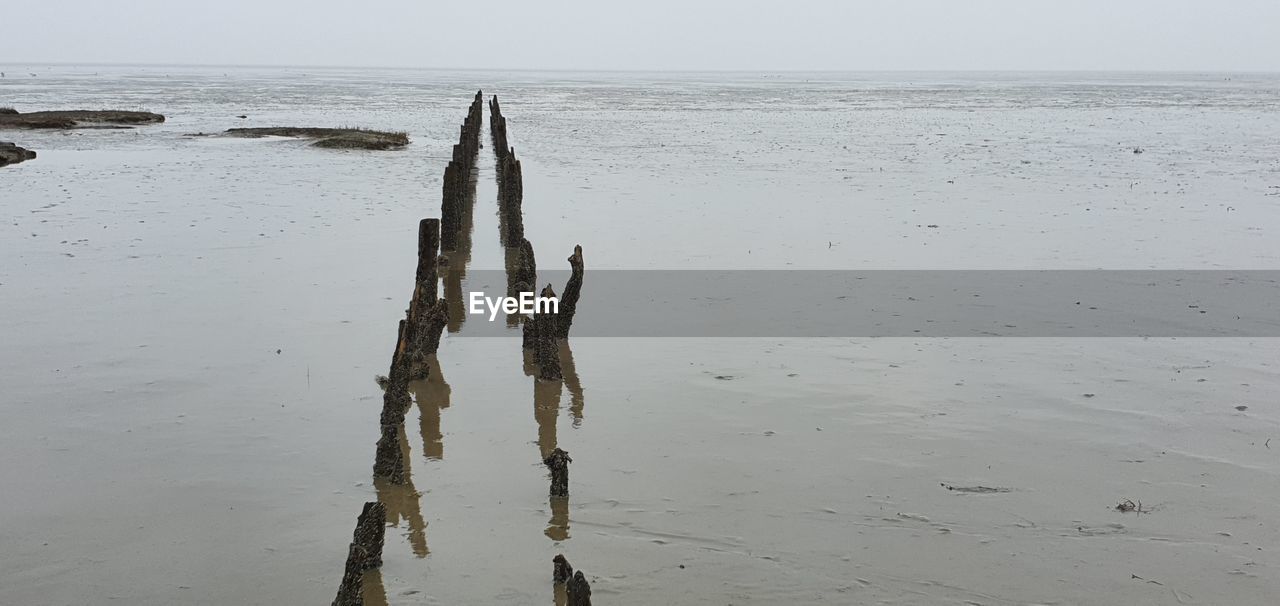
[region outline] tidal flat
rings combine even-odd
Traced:
[[[615,269],[1280,269],[1280,77],[1254,74],[835,74],[487,72],[262,68],[4,66],[40,77],[0,79],[0,105],[26,108],[145,107],[167,119],[131,130],[6,130],[0,138],[39,152],[39,159],[0,169],[0,536],[0,600],[29,605],[329,603],[337,588],[357,514],[366,500],[386,503],[389,523],[382,569],[365,579],[368,604],[553,604],[552,558],[561,552],[589,577],[596,604],[1271,604],[1280,589],[1280,340],[1273,338],[572,338],[562,354],[563,382],[540,383],[526,373],[517,329],[507,338],[469,338],[470,317],[448,328],[428,380],[415,382],[405,428],[411,483],[392,487],[370,477],[382,395],[379,385],[413,286],[418,220],[440,215],[442,179],[465,107],[478,88],[499,96],[522,167],[524,228],[543,268],[566,270],[565,257],[581,244],[590,272]],[[309,141],[184,136],[283,124],[348,125],[405,133],[413,143],[394,153],[308,149]],[[466,251],[450,260],[476,275],[504,268],[487,114]],[[548,498],[543,454],[558,447],[573,455],[568,503]]]

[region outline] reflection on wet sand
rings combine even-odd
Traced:
[[[542,459],[549,457],[557,446],[557,421],[562,390],[562,383],[558,381],[543,381],[534,379],[534,414],[538,429],[538,443]]]
[[[414,487],[410,466],[410,455],[403,423],[398,430],[399,441],[404,454],[406,483],[399,485],[393,484],[388,479],[375,476],[373,481],[378,500],[386,506],[388,524],[399,528],[401,518],[406,521],[409,529],[409,540],[413,553],[420,558],[426,557],[429,552],[426,540],[426,524],[421,513],[420,502],[420,495]]]
[[[362,582],[363,592],[362,590],[364,606],[388,606],[386,591],[380,568],[377,568],[364,571]]]
[[[507,277],[507,296],[518,296],[519,290],[517,286],[518,281],[521,274],[520,267],[522,261],[521,250],[516,247],[508,247],[504,249],[504,264]],[[519,327],[523,319],[522,315],[518,313],[506,314],[506,325],[510,328],[514,328]]]
[[[425,358],[429,374],[425,380],[412,382],[409,389],[418,405],[420,420],[420,430],[425,458],[432,460],[442,460],[444,456],[441,426],[441,411],[450,406],[451,388],[443,376],[438,358],[434,354]]]
[[[564,583],[557,583],[553,585],[554,589],[553,588],[554,593],[553,598],[555,606],[567,606],[568,602],[567,593],[567,585]]]
[[[580,425],[584,406],[584,394],[574,365],[572,351],[567,341],[561,340],[559,344],[559,354],[564,376],[563,381],[545,381],[537,379],[533,351],[525,350],[524,363],[526,375],[533,376],[535,420],[538,426],[538,443],[542,459],[549,457],[558,445],[557,425],[563,388],[567,387],[570,393],[571,401],[570,411],[574,418],[575,427]],[[569,498],[552,496],[549,502],[551,517],[543,534],[554,541],[563,541],[569,539]],[[564,587],[559,586],[556,595],[557,603],[564,603]]]
[[[571,397],[570,410],[574,420],[574,427],[580,427],[583,417],[585,403],[583,389],[577,374],[572,351],[568,339],[562,339],[559,343],[559,357],[565,386],[568,388]]]
[[[550,496],[549,500],[551,515],[548,525],[544,532],[546,536],[554,541],[563,541],[570,538],[569,531],[569,497],[564,497]]]

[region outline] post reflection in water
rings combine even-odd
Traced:
[[[388,606],[388,602],[385,587],[380,568],[375,568],[363,572],[362,585],[363,602],[364,606]]]
[[[568,340],[560,340],[559,345],[559,358],[564,382],[570,393],[570,412],[574,419],[573,423],[574,427],[580,427],[582,422],[585,403],[584,398],[584,392],[576,370],[573,354]]]
[[[426,358],[428,373],[426,380],[412,382],[409,387],[419,408],[420,430],[425,458],[432,460],[440,460],[444,459],[443,438],[441,427],[441,411],[450,406],[451,388],[443,376],[437,355],[431,355]]]
[[[541,456],[545,460],[558,446],[557,425],[563,391],[567,386],[570,395],[570,413],[573,417],[575,427],[580,426],[584,407],[584,393],[574,364],[572,351],[567,340],[560,340],[559,345],[559,356],[562,367],[563,381],[543,381],[534,379],[534,414],[538,429],[538,444]],[[569,498],[551,496],[549,502],[551,517],[543,533],[550,539],[557,542],[569,539]],[[525,351],[525,375],[536,376],[536,367],[533,362],[532,352]],[[563,586],[557,588],[557,603],[563,603]]]
[[[534,378],[534,415],[538,428],[538,443],[542,459],[548,458],[557,446],[557,420],[560,407],[559,405],[562,391],[562,383],[558,381],[541,381]]]
[[[409,449],[403,423],[398,430],[399,440],[404,456],[406,482],[401,485],[392,484],[388,479],[375,476],[373,481],[378,501],[386,506],[388,523],[398,528],[402,519],[407,523],[409,540],[412,551],[418,558],[425,558],[429,553],[426,540],[426,525],[421,512],[420,495],[414,487],[412,479]]]
[[[521,253],[519,247],[508,247],[504,249],[504,265],[507,278],[507,296],[517,297],[519,294],[516,287],[517,278],[520,274],[520,269]],[[520,326],[523,316],[517,312],[513,314],[505,314],[506,324],[509,328],[515,328]]]
[[[567,606],[568,602],[567,593],[567,583],[558,583],[553,585],[554,594],[553,598],[555,606]]]
[[[563,541],[570,538],[569,531],[569,497],[562,497],[550,496],[549,501],[551,516],[548,525],[544,532],[546,536],[554,541]]]

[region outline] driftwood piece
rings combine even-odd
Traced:
[[[382,551],[384,545],[387,509],[383,503],[375,502],[366,502],[358,519],[356,528],[353,534],[353,544],[357,545],[364,550],[363,570],[381,567],[382,563]]]
[[[544,459],[544,463],[550,471],[551,479],[550,492],[550,496],[557,497],[563,497],[568,496],[569,492],[568,487],[568,466],[572,461],[567,452],[557,447],[551,455]]]
[[[364,562],[366,558],[366,551],[361,547],[353,543],[349,547],[349,553],[346,563],[342,580],[332,606],[363,606],[363,580]]]
[[[553,583],[558,584],[567,583],[574,575],[574,571],[571,565],[568,561],[562,554],[558,554],[553,559]]]
[[[575,572],[572,578],[568,582],[566,588],[568,606],[591,606],[591,589],[583,573],[580,570]]]
[[[577,245],[574,249],[574,254],[567,258],[571,266],[571,275],[566,284],[563,295],[560,299],[558,307],[557,337],[563,339],[568,337],[571,326],[576,310],[576,305],[580,296],[584,272],[584,264],[581,245]]]

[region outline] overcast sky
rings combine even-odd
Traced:
[[[360,0],[47,0],[7,2],[0,11],[0,63],[56,62],[378,66],[397,67],[670,70],[1247,70],[1280,71],[1280,0],[802,0],[755,2],[748,0]]]

